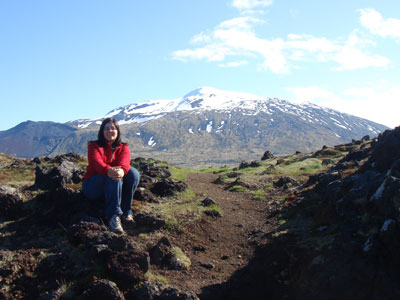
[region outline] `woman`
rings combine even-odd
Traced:
[[[131,207],[134,193],[139,182],[140,175],[138,171],[130,166],[130,153],[129,146],[125,143],[121,143],[120,129],[116,120],[112,118],[107,118],[102,123],[99,130],[97,140],[89,142],[88,147],[88,165],[86,173],[83,179],[83,192],[86,197],[92,200],[105,198],[105,208],[104,212],[111,230],[117,233],[123,233],[120,216],[124,222],[133,222]]]

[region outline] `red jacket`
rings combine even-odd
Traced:
[[[104,148],[99,146],[96,142],[91,142],[88,146],[88,166],[85,174],[83,180],[84,181],[93,176],[99,174],[107,176],[107,171],[112,167],[119,166],[123,169],[125,176],[130,169],[130,152],[128,144],[120,144],[113,152],[110,144],[106,144]]]

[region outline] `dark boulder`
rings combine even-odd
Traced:
[[[171,172],[169,171],[168,167],[164,166],[158,166],[154,164],[146,164],[142,166],[141,169],[142,174],[146,175],[150,177],[157,178],[167,178],[171,176]]]
[[[366,136],[362,137],[361,141],[365,142],[366,141],[370,140],[370,136],[368,135],[364,135]]]
[[[381,172],[385,172],[386,170],[390,169],[393,164],[396,160],[400,159],[400,126],[392,130],[387,130],[379,135],[377,142],[371,147],[373,151],[368,161],[368,164],[365,165],[365,168],[373,168]]]
[[[161,284],[155,283],[145,282],[144,284],[136,287],[131,290],[126,296],[126,300],[200,300],[195,293],[188,291],[183,291],[173,287],[164,288]]]
[[[56,221],[71,225],[81,221],[92,222],[100,224],[103,217],[103,207],[104,203],[101,201],[91,201],[85,198],[81,191],[68,188],[60,187],[60,188],[49,190],[48,198],[53,206],[53,208],[47,215],[48,221]]]
[[[169,254],[171,250],[171,244],[167,237],[162,237],[155,246],[151,248],[149,252],[150,256],[150,260],[151,264],[154,264],[160,266],[168,264],[167,259]]]
[[[114,239],[118,238],[118,235],[108,230],[106,226],[93,223],[85,222],[81,222],[71,226],[69,232],[69,238],[70,242],[76,245],[83,244],[87,246],[103,244],[108,244]]]
[[[134,218],[135,226],[138,227],[144,227],[151,231],[157,230],[163,227],[166,223],[164,218],[160,215],[153,214],[151,213],[138,212],[134,213]]]
[[[204,213],[208,216],[215,218],[217,218],[222,217],[222,216],[218,211],[214,210],[205,210]]]
[[[53,159],[50,160],[53,162],[60,164],[64,161],[68,161],[76,163],[77,162],[84,160],[84,158],[78,154],[73,152],[71,152],[69,153],[55,156]]]
[[[77,300],[125,300],[123,293],[119,289],[115,283],[111,281],[102,279],[104,280],[97,280],[91,283],[88,288],[81,296],[79,296]]]
[[[69,161],[64,160],[59,166],[53,167],[44,167],[41,165],[36,165],[36,176],[34,186],[39,189],[49,190],[50,189],[55,189],[66,186],[66,184],[75,184],[80,183],[84,175],[84,171],[73,163]]]
[[[163,286],[159,283],[151,283],[147,281],[140,285],[136,286],[130,290],[126,297],[126,300],[155,300],[160,298],[158,298],[163,288]]]
[[[134,249],[130,249],[125,251],[105,251],[104,257],[106,266],[106,271],[110,276],[117,284],[121,289],[125,290],[131,288],[136,284],[146,279],[144,274],[148,271],[150,260],[148,252],[145,251],[139,247],[136,246]]]
[[[370,150],[369,148],[365,148],[361,150],[355,150],[351,149],[349,153],[343,158],[343,161],[360,161],[366,158],[367,158],[368,154],[369,154]]]
[[[140,181],[138,187],[149,188],[155,183],[158,181],[153,177],[151,177],[147,175],[143,174],[142,176],[141,174]]]
[[[269,151],[265,151],[261,159],[262,160],[266,160],[275,158],[274,157],[274,155]]]
[[[160,300],[199,300],[199,299],[196,294],[192,292],[179,290],[177,288],[171,287],[167,287],[169,288],[164,289],[158,298],[155,299]]]
[[[145,202],[154,203],[159,203],[159,201],[157,200],[155,195],[150,191],[144,188],[140,187],[135,191],[134,198],[136,200]]]
[[[133,240],[127,236],[118,236],[117,238],[113,239],[108,242],[108,247],[113,251],[124,251],[131,250],[137,248],[137,247]]]
[[[327,173],[321,173],[309,176],[309,178],[306,184],[307,185],[312,185],[317,183],[317,189],[322,187],[322,188],[329,184],[329,183],[339,179],[341,178],[341,174],[338,172],[329,172]]]
[[[16,191],[15,189],[2,185],[0,185],[0,208],[1,206],[0,216],[4,217],[5,218],[15,218],[21,216],[23,213],[23,206],[22,208],[23,201],[22,199]]]
[[[294,179],[290,177],[284,176],[282,177],[280,177],[278,181],[274,182],[274,186],[280,188],[284,189],[288,189],[295,186],[299,186],[300,184]]]
[[[187,188],[187,184],[183,182],[179,181],[177,181],[167,178],[163,178],[152,187],[151,191],[155,194],[163,197],[164,196],[171,196],[176,193],[185,191]]]
[[[396,219],[400,217],[399,209],[400,195],[400,178],[395,177],[388,175],[379,187],[371,198],[371,202],[373,203],[376,208],[378,213],[382,216],[386,218],[392,218]]]
[[[206,198],[203,200],[202,200],[201,204],[202,202],[202,206],[206,206],[207,207],[213,205],[217,205],[217,204],[213,199],[206,197],[208,198]]]
[[[255,161],[249,162],[251,163],[243,161],[239,166],[239,169],[252,168],[259,167],[261,164],[259,162]]]

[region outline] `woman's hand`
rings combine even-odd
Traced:
[[[107,172],[107,176],[111,178],[112,180],[117,181],[123,178],[124,176],[124,172],[122,168],[117,166],[118,167],[113,167],[108,170]]]

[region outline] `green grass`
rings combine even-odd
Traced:
[[[168,231],[177,233],[182,232],[183,228],[183,223],[197,220],[197,219],[201,218],[204,207],[200,206],[197,201],[195,192],[190,188],[183,192],[179,193],[172,197],[170,197],[157,204],[149,203],[146,204],[140,209],[145,212],[150,212],[155,214],[159,214],[163,216],[166,222],[165,229]]]
[[[224,167],[215,167],[211,166],[211,167],[198,170],[198,172],[203,173],[213,173],[218,174],[223,173],[232,172],[232,169]]]
[[[235,185],[231,187],[228,190],[232,192],[248,192],[249,190],[245,187],[239,185]]]
[[[26,185],[31,185],[34,183],[35,177],[35,171],[33,166],[24,166],[26,165],[15,168],[4,168],[0,170],[0,183],[2,184],[6,184],[6,185],[18,187]]]
[[[191,265],[191,261],[190,260],[182,250],[178,247],[172,247],[171,252],[176,261],[180,268],[187,270],[189,269]]]
[[[171,178],[177,180],[181,181],[185,181],[188,174],[190,174],[194,172],[193,170],[185,168],[180,168],[172,166],[169,166],[169,170],[171,171]]]
[[[319,172],[326,168],[327,167],[322,165],[322,160],[315,158],[307,158],[307,159],[296,161],[292,163],[288,164],[283,163],[274,167],[279,174],[286,175],[300,175],[305,173],[312,174]]]
[[[209,206],[204,208],[204,210],[214,210],[218,212],[222,215],[223,215],[222,210],[220,206],[215,204],[213,204]]]
[[[253,196],[253,199],[256,200],[263,200],[267,199],[265,197],[265,193],[264,189],[259,189],[257,190],[252,192]]]
[[[165,286],[168,285],[169,281],[168,280],[165,276],[149,271],[148,270],[145,274],[146,277],[149,282],[156,283],[160,283]]]

